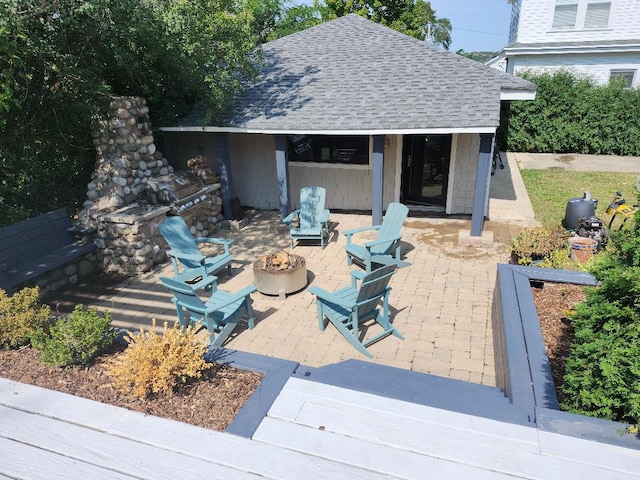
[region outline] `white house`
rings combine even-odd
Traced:
[[[541,70],[552,71],[559,68],[569,69],[580,75],[589,75],[599,84],[606,84],[613,78],[623,78],[628,87],[637,87],[640,83],[640,0],[508,0],[512,5],[512,12],[508,45],[487,64],[507,72],[516,74],[525,70]]]
[[[231,197],[237,197],[242,205],[263,209],[279,209],[284,218],[297,201],[300,187],[314,185],[327,188],[327,208],[371,211],[375,225],[381,223],[383,211],[390,202],[404,202],[411,210],[426,209],[444,214],[472,215],[472,236],[480,236],[487,208],[492,140],[499,123],[500,100],[534,99],[536,86],[524,80],[435,47],[353,14],[262,45],[261,75],[237,101],[227,116],[210,123],[195,116],[181,121],[179,125],[163,127],[168,157],[177,168],[193,155],[204,155],[221,174],[225,212]]]

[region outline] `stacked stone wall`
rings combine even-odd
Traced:
[[[50,271],[37,277],[34,283],[40,287],[40,296],[44,297],[48,294],[62,289],[70,285],[74,285],[78,283],[79,279],[95,271],[97,260],[96,254],[89,254],[83,257],[67,263],[61,267]]]
[[[99,215],[110,212],[144,198],[147,179],[173,172],[173,168],[155,145],[149,115],[149,110],[145,99],[137,97],[120,97],[112,99],[106,112],[96,112],[92,120],[93,141],[97,152],[95,169],[88,187],[87,197],[81,217],[87,217],[91,220],[97,220]]]
[[[133,276],[151,270],[157,265],[167,261],[166,251],[167,247],[157,225],[169,215],[178,213],[165,205],[151,205],[147,203],[147,184],[149,180],[175,173],[164,154],[157,149],[154,139],[146,100],[138,97],[118,97],[111,100],[107,112],[95,112],[92,122],[92,132],[96,153],[96,162],[79,222],[84,226],[95,229],[95,243],[98,249],[95,256],[96,268],[102,271]],[[223,219],[220,184],[210,184],[212,173],[208,172],[202,158],[198,158],[193,171],[208,173],[200,177],[210,186],[205,196],[199,196],[197,204],[181,213],[194,236],[205,237],[214,235]]]

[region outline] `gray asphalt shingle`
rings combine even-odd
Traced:
[[[217,126],[235,127],[276,131],[307,130],[404,130],[411,129],[496,127],[499,123],[500,93],[502,89],[534,91],[536,86],[529,82],[427,44],[356,15],[352,14],[262,45],[265,63],[258,79],[236,103],[232,115]]]

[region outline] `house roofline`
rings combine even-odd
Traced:
[[[204,126],[177,126],[175,127],[161,127],[159,131],[170,132],[191,132],[214,133],[240,133],[257,134],[280,135],[295,135],[299,134],[312,135],[385,135],[404,134],[408,135],[413,134],[437,134],[486,133],[495,134],[496,127],[443,128],[392,129],[366,130],[323,130],[301,129],[279,129],[232,127]]]
[[[640,42],[636,44],[618,44],[594,46],[595,45],[559,45],[555,46],[551,45],[523,45],[512,47],[505,47],[499,56],[537,55],[552,54],[565,54],[569,53],[582,54],[605,53],[636,53],[640,52]],[[491,59],[488,63],[495,59]]]

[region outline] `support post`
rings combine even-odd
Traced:
[[[494,134],[480,134],[480,144],[475,185],[470,236],[482,236],[485,213],[489,191],[489,183]]]
[[[275,137],[276,157],[276,165],[279,196],[279,205],[280,219],[283,220],[290,212],[290,198],[289,177],[287,153],[287,137],[283,135],[279,135]]]
[[[233,192],[228,141],[227,134],[215,134],[215,146],[216,154],[220,176],[222,202],[223,204],[223,215],[226,220],[233,220],[232,203]]]
[[[383,177],[384,155],[384,135],[377,135],[373,137],[372,179],[372,226],[381,225],[383,218]]]

